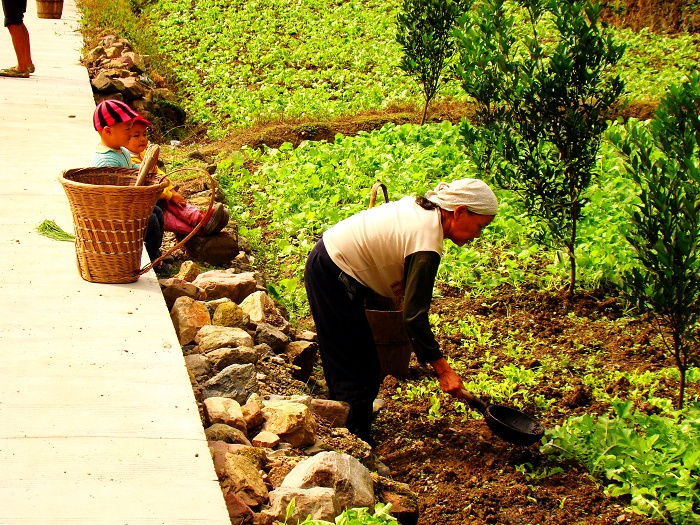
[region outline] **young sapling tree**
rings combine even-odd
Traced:
[[[700,329],[698,325],[700,308],[700,121],[700,75],[696,72],[682,86],[672,86],[661,102],[654,119],[646,126],[635,122],[611,129],[610,138],[624,156],[627,171],[638,185],[640,203],[631,215],[631,228],[627,236],[635,251],[639,266],[624,276],[627,295],[641,312],[650,314],[655,321],[664,342],[674,357],[681,378],[677,402],[679,410],[684,404],[686,373],[690,365],[699,361],[697,343]]]
[[[528,22],[515,33],[507,15],[477,22],[459,35],[463,60],[480,60],[477,43],[484,49],[482,57],[487,57],[490,75],[473,73],[479,62],[461,63],[460,70],[466,92],[486,107],[485,131],[475,133],[473,124],[465,123],[462,130],[468,153],[476,148],[469,143],[479,138],[489,141],[485,152],[497,184],[513,191],[522,199],[529,214],[536,219],[541,228],[541,239],[558,249],[563,248],[570,261],[569,295],[573,294],[576,283],[576,265],[577,229],[586,202],[585,193],[591,182],[602,135],[606,128],[610,113],[623,91],[623,82],[612,74],[612,68],[622,56],[624,47],[615,43],[598,22],[602,7],[587,0],[516,0],[513,4],[523,11]],[[548,25],[553,29],[546,42],[540,35]],[[492,1],[494,5],[502,11],[504,2]]]
[[[437,93],[442,81],[445,66],[454,54],[454,41],[452,33],[456,20],[462,12],[468,10],[473,0],[403,0],[401,10],[397,16],[397,42],[403,47],[403,55],[398,66],[419,83],[423,92],[425,102],[422,115],[421,125],[425,123],[428,107]]]

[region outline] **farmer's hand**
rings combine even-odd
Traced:
[[[179,207],[185,206],[186,202],[183,196],[177,192],[173,191],[169,202],[174,204]]]
[[[462,389],[463,387],[461,379],[448,364],[444,357],[430,363],[437,375],[442,391],[460,399],[462,393]]]

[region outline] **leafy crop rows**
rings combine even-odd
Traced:
[[[211,137],[220,138],[231,126],[245,126],[256,122],[290,118],[324,119],[406,102],[418,105],[421,99],[416,83],[399,70],[400,48],[395,40],[398,1],[354,0],[349,2],[300,0],[281,2],[266,0],[224,2],[220,0],[162,0],[145,6],[143,14],[151,19],[158,46],[169,63],[179,83],[184,105],[194,119],[207,125]],[[647,32],[634,33],[625,29],[617,34],[629,47],[619,66],[632,99],[656,99],[670,83],[679,81],[684,74],[698,68],[698,38],[690,36],[663,37]],[[458,83],[452,80],[437,96],[464,98]]]

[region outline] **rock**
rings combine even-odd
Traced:
[[[181,345],[185,345],[193,341],[201,328],[211,323],[209,312],[204,304],[189,297],[182,296],[176,299],[170,314],[178,339]]]
[[[124,45],[120,43],[115,43],[110,47],[105,48],[105,55],[111,59],[120,57],[123,49],[124,49]]]
[[[281,313],[267,293],[261,291],[257,291],[246,297],[240,304],[241,308],[250,316],[250,321],[256,324],[268,323],[276,327],[286,334],[289,332],[289,323]]]
[[[104,46],[98,45],[87,53],[85,59],[90,62],[93,62],[102,57],[106,57]]]
[[[317,334],[314,332],[306,330],[302,330],[296,334],[296,339],[305,341],[316,342],[317,340]]]
[[[307,488],[318,486],[331,488],[335,490],[341,509],[360,507],[374,507],[374,493],[372,479],[368,470],[356,459],[349,455],[332,451],[322,452],[300,462],[284,479],[281,487]]]
[[[113,81],[105,72],[101,72],[91,80],[91,84],[94,90],[100,93],[105,94],[117,93],[120,92],[124,85],[119,81]]]
[[[233,348],[243,346],[253,348],[253,338],[243,329],[232,327],[224,327],[211,325],[207,325],[199,330],[193,340],[198,344],[202,353],[208,353],[219,348],[228,347]]]
[[[249,401],[241,407],[244,419],[248,428],[251,429],[261,426],[264,422],[264,418],[261,407],[257,403]]]
[[[285,345],[289,344],[289,339],[287,335],[282,332],[281,330],[270,324],[265,322],[262,322],[257,324],[255,336],[255,344],[267,344],[274,352],[278,352],[284,349]]]
[[[373,473],[371,475],[374,485],[374,491],[380,501],[392,504],[391,515],[397,519],[403,525],[417,525],[419,514],[418,495],[412,491],[409,485],[383,477]]]
[[[273,448],[280,443],[281,439],[278,435],[268,431],[263,430],[259,433],[252,439],[252,443],[255,447],[268,448]]]
[[[207,381],[202,386],[202,398],[206,399],[210,397],[226,397],[234,399],[240,403],[243,403],[251,393],[258,392],[258,383],[256,377],[255,366],[251,364],[237,365],[234,364],[227,367],[218,374]]]
[[[281,439],[294,447],[301,447],[308,446],[314,443],[317,428],[317,424],[313,414],[306,405],[288,401],[268,401],[262,410],[265,420],[262,429],[277,434]]]
[[[249,447],[247,445],[239,444],[233,444],[221,441],[209,441],[208,444],[216,473],[219,479],[223,479],[223,467],[226,455],[230,453],[238,453]]]
[[[255,514],[245,502],[234,491],[229,491],[224,494],[224,498],[228,512],[231,521],[231,525],[241,525],[253,523]]]
[[[131,51],[123,52],[121,58],[131,63],[130,69],[139,73],[143,73],[145,66],[145,61],[142,55],[138,53]]]
[[[222,231],[215,235],[200,236],[196,235],[185,243],[185,249],[190,257],[206,262],[212,265],[220,265],[229,264],[239,252],[237,235],[228,231]]]
[[[287,455],[287,451],[279,447],[285,443],[281,443],[275,450],[267,449],[264,451],[266,452],[268,480],[269,485],[275,489],[280,486],[287,475],[303,458],[295,455]]]
[[[170,278],[166,279],[160,279],[159,284],[168,310],[171,310],[177,297],[189,297],[195,300],[203,300],[205,295],[203,290],[192,284],[184,280],[177,278]]]
[[[218,305],[213,316],[212,323],[213,325],[229,327],[237,327],[245,329],[248,325],[250,321],[248,314],[243,311],[239,305],[232,301],[227,301]]]
[[[258,360],[260,360],[272,354],[272,348],[267,344],[263,343],[261,344],[255,344],[254,348],[258,356]]]
[[[180,267],[178,274],[177,273],[176,278],[191,282],[203,271],[201,267],[195,262],[189,260],[183,262]]]
[[[177,102],[177,98],[175,94],[170,90],[166,88],[157,88],[153,90],[153,98],[157,100],[163,100],[171,102]]]
[[[345,427],[350,410],[350,406],[347,402],[322,399],[313,399],[311,407],[314,413],[327,420],[332,427]]]
[[[300,523],[310,515],[312,520],[323,520],[335,524],[335,517],[341,513],[340,504],[333,489],[320,487],[305,488],[280,487],[269,493],[270,508],[265,511],[274,516],[277,520],[291,525]],[[293,498],[295,502],[294,512],[286,521],[286,509]]]
[[[318,347],[317,343],[306,341],[293,341],[288,344],[285,350],[290,363],[299,368],[292,371],[292,376],[296,379],[303,382],[307,382],[312,374],[314,365],[316,364],[318,352]]]
[[[185,363],[187,367],[192,373],[196,377],[201,377],[206,375],[210,372],[211,364],[205,355],[197,354],[191,354],[184,357]]]
[[[228,298],[222,298],[211,300],[205,302],[210,312],[210,314],[213,318],[213,316],[219,306],[223,304],[233,302]]]
[[[205,429],[205,435],[208,441],[221,441],[228,443],[251,446],[250,442],[242,431],[228,425],[221,423],[217,423]]]
[[[139,82],[136,78],[131,77],[120,79],[124,87],[122,91],[124,95],[125,99],[130,100],[139,99],[144,97],[146,92],[146,87]]]
[[[228,366],[234,364],[246,364],[250,363],[255,364],[258,359],[258,354],[254,348],[241,346],[233,348],[225,347],[208,352],[206,356],[210,362],[214,370],[218,371],[222,370]]]
[[[256,290],[257,284],[254,272],[248,272],[237,274],[229,272],[225,270],[213,270],[199,274],[194,280],[193,283],[205,291],[209,300],[221,298],[228,298],[237,303],[242,301]]]
[[[222,423],[246,433],[247,433],[247,425],[244,419],[241,407],[239,403],[233,399],[222,397],[210,397],[203,400],[203,410],[206,422],[210,425],[218,423]]]
[[[310,410],[312,406],[313,398],[309,395],[302,394],[298,395],[285,395],[271,394],[264,397],[263,407],[270,402],[277,402],[282,401],[287,402],[300,403],[306,405]]]
[[[256,507],[268,501],[268,491],[264,482],[258,470],[251,460],[239,454],[227,454],[223,467],[223,473],[224,479],[221,481],[222,489],[233,492],[247,505],[252,507]]]

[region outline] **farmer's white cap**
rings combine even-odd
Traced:
[[[445,210],[452,211],[460,205],[465,205],[467,209],[475,213],[483,215],[496,215],[498,207],[497,200],[493,192],[487,184],[480,180],[471,178],[465,178],[448,183],[442,182],[437,185],[435,189],[427,192],[425,197]]]

